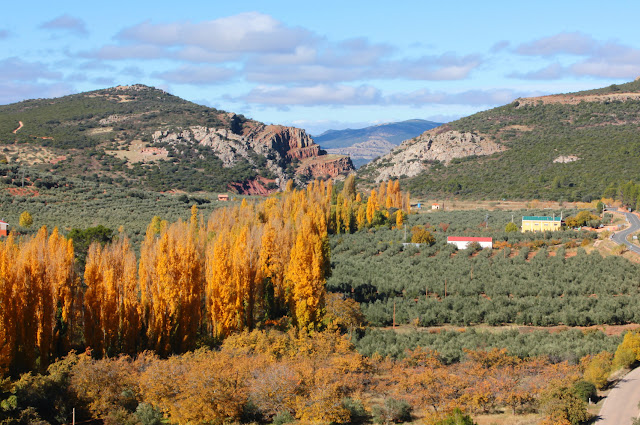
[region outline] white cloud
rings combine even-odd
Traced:
[[[372,70],[373,77],[384,78],[405,78],[417,80],[458,80],[466,78],[470,72],[481,64],[483,59],[478,55],[471,55],[459,56],[450,52],[437,56],[426,56],[416,59],[408,59],[396,61],[389,61]]]
[[[230,68],[210,66],[182,66],[180,68],[164,72],[157,73],[152,76],[165,80],[170,83],[182,84],[201,85],[216,84],[230,80],[238,72]]]
[[[73,73],[71,74],[66,76],[64,80],[71,82],[76,82],[76,83],[80,82],[84,82],[88,80],[88,76],[86,74],[82,73]]]
[[[536,56],[551,56],[559,54],[582,55],[586,55],[591,53],[597,48],[598,42],[590,36],[582,33],[577,32],[565,33],[567,32],[554,35],[549,37],[545,37],[531,42],[519,45],[515,50],[518,54]]]
[[[640,62],[634,63],[614,63],[604,60],[591,59],[586,61],[574,64],[570,67],[570,71],[575,75],[582,76],[594,76],[606,78],[623,79],[631,79],[640,75]]]
[[[394,60],[383,60],[379,58],[372,65],[370,56],[362,63],[353,62],[344,64],[328,59],[322,54],[314,63],[302,64],[268,65],[261,61],[250,61],[246,67],[246,75],[248,80],[262,83],[276,84],[295,83],[334,83],[372,79],[391,79],[436,80],[459,80],[465,78],[483,62],[478,55],[469,55],[460,57],[451,53],[445,55],[422,57],[418,59]]]
[[[324,105],[367,105],[379,103],[381,97],[379,90],[371,86],[363,85],[356,87],[341,85],[315,85],[306,87],[270,87],[260,86],[253,89],[245,96],[239,99],[249,103],[264,105],[278,105],[282,106],[299,105],[309,106]]]
[[[198,46],[214,52],[283,52],[292,51],[299,45],[304,43],[312,38],[311,33],[305,29],[287,27],[279,21],[268,15],[257,12],[248,12],[232,16],[198,23],[187,22],[160,24],[154,24],[148,21],[121,31],[118,38],[126,41],[165,46]]]
[[[113,78],[107,77],[96,77],[91,80],[92,83],[99,85],[103,87],[107,87],[116,86],[115,81]]]
[[[364,38],[354,38],[337,43],[328,45],[323,55],[322,62],[323,64],[342,67],[357,66],[375,66],[395,51],[394,47],[384,44],[372,44]]]
[[[304,65],[302,66],[281,67],[273,66],[250,66],[246,68],[246,77],[248,81],[273,84],[300,83],[306,84],[319,83],[329,83],[351,81],[367,78],[364,70],[356,69],[347,69],[333,68],[322,65]]]
[[[235,61],[241,58],[239,54],[232,52],[226,52],[222,53],[218,52],[214,52],[198,46],[187,46],[178,50],[174,53],[168,53],[171,52],[167,50],[167,55],[180,60],[197,63],[219,63]]]
[[[492,53],[496,53],[502,51],[506,49],[510,46],[510,42],[505,40],[503,40],[496,43],[492,46],[490,50]]]
[[[511,89],[470,90],[456,93],[436,92],[426,89],[409,92],[400,92],[385,94],[373,86],[366,85],[356,86],[319,84],[304,87],[268,86],[257,87],[244,96],[229,100],[242,101],[250,104],[274,106],[290,106],[294,105],[309,106],[325,105],[336,106],[359,105],[376,105],[380,106],[407,105],[417,107],[432,105],[456,105],[493,106],[507,104],[520,97],[536,96],[544,93],[518,91]]]
[[[4,81],[8,81],[12,80],[17,81],[30,81],[34,82],[40,79],[58,79],[62,77],[62,73],[51,71],[49,70],[46,64],[39,62],[28,62],[16,57],[12,57],[0,60],[0,75],[2,75]]]
[[[0,83],[0,104],[7,104],[24,100],[25,99],[40,98],[59,97],[74,92],[74,90],[70,85],[63,83],[46,84],[34,83],[27,83],[3,80]]]
[[[94,58],[104,60],[140,59],[159,59],[168,56],[167,50],[157,46],[146,44],[140,44],[136,45],[106,45],[95,51],[80,52],[79,57]]]
[[[483,62],[479,55],[459,55],[452,53],[414,58],[395,57],[398,49],[385,43],[373,43],[363,37],[355,38],[334,42],[303,28],[289,26],[268,15],[256,12],[248,12],[232,16],[204,22],[178,22],[158,24],[148,21],[122,30],[116,37],[118,43],[104,46],[94,51],[81,53],[81,57],[91,57],[105,60],[146,59],[167,59],[183,63],[202,64],[208,63],[227,64],[242,70],[243,76],[248,81],[272,85],[301,84],[335,84],[373,79],[456,80],[464,79]]]
[[[73,17],[67,14],[64,14],[40,25],[40,28],[49,30],[58,31],[63,31],[77,34],[78,35],[87,35],[88,33],[85,22],[78,18]]]
[[[387,97],[387,102],[390,104],[419,106],[429,104],[452,105],[464,105],[487,106],[500,105],[509,103],[519,97],[524,97],[534,95],[534,93],[520,92],[510,89],[472,90],[456,93],[434,92],[426,89],[405,93],[395,93]]]
[[[562,78],[567,72],[565,68],[560,65],[560,64],[556,62],[545,67],[535,71],[528,72],[522,73],[518,72],[514,72],[508,75],[509,77],[530,80],[552,80]]]
[[[522,44],[515,48],[515,52],[522,55],[537,56],[544,58],[564,55],[581,57],[583,59],[563,67],[558,63],[553,63],[539,70],[531,72],[514,72],[510,76],[526,79],[544,79],[548,80],[562,78],[569,75],[574,76],[585,76],[601,78],[632,79],[640,73],[640,49],[624,45],[614,41],[599,41],[589,35],[577,32],[561,33]]]
[[[123,68],[120,72],[120,74],[135,77],[144,77],[145,73],[142,69],[136,66],[130,66]]]

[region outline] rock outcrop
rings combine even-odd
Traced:
[[[222,162],[224,167],[233,167],[242,158],[257,167],[255,153],[266,159],[266,168],[277,178],[269,181],[282,189],[287,181],[286,167],[293,162],[300,164],[295,173],[299,175],[316,177],[345,175],[354,170],[353,165],[348,157],[335,155],[327,155],[303,129],[276,125],[266,125],[252,121],[246,124],[238,134],[228,129],[193,126],[177,131],[157,131],[152,134],[153,143],[167,143],[178,148],[180,144],[196,144],[209,147]],[[274,188],[267,189],[264,180],[253,181],[234,184],[233,188],[241,193],[264,194],[274,191]]]
[[[427,170],[432,162],[436,160],[447,164],[455,158],[487,155],[506,150],[506,148],[485,136],[473,133],[451,130],[444,125],[435,129],[427,131],[418,137],[406,141],[383,157],[369,164],[366,168],[374,173],[376,182],[382,181],[401,176],[411,177],[419,174]]]
[[[277,190],[277,180],[270,180],[262,177],[258,177],[254,179],[241,182],[231,183],[230,189],[238,193],[249,195],[260,195],[265,196],[271,194]]]
[[[302,163],[298,169],[298,174],[312,178],[335,178],[342,175],[345,176],[355,169],[351,160],[348,156],[330,154],[315,157],[302,162]]]

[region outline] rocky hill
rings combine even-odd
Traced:
[[[439,194],[483,198],[539,198],[563,200],[586,200],[599,197],[622,181],[640,181],[640,80],[629,83],[581,92],[522,99],[518,99],[507,105],[472,115],[428,131],[418,137],[405,141],[391,152],[360,169],[359,176],[372,182],[397,177],[402,178],[415,195]]]
[[[329,130],[318,136],[314,136],[314,140],[330,153],[350,156],[356,166],[361,166],[380,156],[385,155],[404,140],[415,137],[427,130],[442,125],[435,122],[417,119],[398,122],[382,124],[359,129]]]
[[[315,177],[337,176],[354,170],[348,157],[329,156],[301,129],[261,123],[239,115],[191,103],[158,89],[141,85],[117,87],[52,99],[37,99],[0,107],[0,142],[7,161],[31,166],[69,176],[81,176],[125,186],[137,186],[160,191],[173,190],[196,191],[202,190],[217,191],[234,190],[243,193],[268,193],[283,187],[289,178],[302,182]]]

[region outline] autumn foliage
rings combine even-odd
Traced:
[[[75,309],[80,307],[76,301],[76,290],[73,272],[73,246],[71,242],[60,235],[56,229],[49,235],[44,226],[35,236],[18,242],[10,235],[0,246],[0,370],[4,372],[13,372],[25,370],[45,370],[50,361],[55,357],[66,353],[69,348],[69,336],[78,324],[75,319]]]
[[[241,205],[218,210],[205,220],[193,206],[189,220],[169,223],[156,216],[149,224],[138,261],[126,236],[122,232],[108,245],[95,243],[88,248],[84,273],[74,274],[74,245],[55,230],[49,235],[44,227],[34,237],[16,241],[13,235],[0,244],[0,363],[1,373],[45,369],[52,359],[66,353],[71,347],[91,349],[92,355],[98,357],[138,353],[147,348],[162,356],[193,350],[202,341],[223,339],[232,333],[272,323],[289,324],[309,330],[318,328],[325,313],[325,281],[330,272],[328,234],[354,231],[386,221],[402,225],[402,213],[409,210],[409,196],[401,192],[397,181],[384,182],[367,198],[357,192],[352,175],[347,180],[342,191],[335,191],[331,182],[314,181],[301,191],[288,184],[284,193],[257,203],[243,201]]]
[[[201,349],[165,359],[144,352],[135,359],[128,356],[97,360],[85,355],[80,355],[72,371],[72,388],[87,405],[92,417],[106,420],[118,413],[122,423],[137,412],[136,406],[147,405],[160,412],[172,423],[223,423],[245,419],[250,412],[254,421],[269,423],[278,415],[287,414],[303,423],[357,423],[359,414],[367,417],[379,415],[394,421],[394,407],[403,406],[419,413],[425,423],[442,423],[452,412],[495,413],[507,409],[516,413],[543,410],[550,421],[566,418],[584,417],[586,411],[569,388],[580,376],[579,369],[564,362],[555,364],[544,358],[523,359],[508,355],[505,350],[469,351],[460,363],[444,364],[436,351],[420,348],[406,353],[403,360],[384,359],[379,356],[367,358],[357,353],[346,337],[331,329],[320,332],[291,329],[286,332],[271,330],[246,331],[229,336],[218,350]],[[354,405],[362,406],[360,412],[355,411]]]
[[[138,296],[138,287],[136,259],[128,240],[123,234],[117,241],[108,246],[104,247],[96,243],[91,246],[88,253],[84,276],[87,289],[85,293],[84,310],[84,336],[86,344],[94,350],[97,355],[113,355],[120,353],[135,354],[140,346],[139,336],[141,324],[140,319],[140,304]]]

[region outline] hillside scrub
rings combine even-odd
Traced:
[[[4,161],[32,171],[51,171],[69,178],[86,178],[120,187],[160,191],[179,190],[188,192],[207,191],[225,192],[231,188],[242,193],[270,193],[282,186],[290,178],[304,184],[318,173],[311,169],[302,170],[298,148],[312,148],[301,155],[324,158],[331,165],[328,174],[345,173],[354,170],[348,157],[326,159],[325,154],[303,130],[290,127],[268,126],[240,115],[192,103],[155,88],[141,85],[115,87],[51,99],[38,99],[0,106],[0,140]],[[13,133],[19,122],[24,124],[24,130]]]
[[[579,368],[566,362],[553,362],[543,357],[520,358],[508,355],[505,350],[468,350],[458,362],[448,364],[443,362],[438,352],[427,348],[418,348],[408,351],[403,359],[366,358],[357,353],[345,337],[332,331],[310,333],[293,330],[287,332],[263,331],[242,332],[227,339],[219,350],[202,349],[164,359],[147,352],[135,357],[93,358],[87,353],[79,355],[72,353],[49,367],[48,373],[40,375],[25,374],[0,393],[4,408],[0,413],[0,419],[25,417],[53,424],[67,423],[71,407],[76,407],[76,420],[100,419],[108,423],[140,423],[146,417],[156,422],[162,417],[170,423],[185,424],[223,423],[229,421],[244,423],[269,423],[285,416],[306,423],[325,421],[348,424],[379,418],[383,420],[406,420],[417,417],[435,421],[440,420],[456,407],[473,416],[507,409],[515,414],[546,409],[545,396],[556,387],[570,387],[582,377]],[[63,395],[55,405],[49,405],[36,397],[39,387]]]
[[[504,146],[507,150],[485,157],[477,156],[455,159],[447,165],[439,162],[425,163],[426,170],[414,177],[403,179],[403,184],[415,195],[457,196],[474,199],[539,199],[573,201],[588,201],[599,198],[611,184],[621,184],[629,180],[640,181],[640,161],[636,123],[640,114],[640,101],[628,99],[623,101],[592,102],[588,101],[573,104],[543,103],[522,104],[517,100],[507,105],[474,114],[446,124],[443,128],[486,137]],[[369,164],[359,170],[359,176],[365,179],[375,179],[377,167],[385,167],[384,159]],[[560,156],[572,156],[578,159],[572,162],[553,162]],[[577,96],[589,94],[585,92],[573,94]],[[637,82],[631,82],[632,86],[637,87]]]

